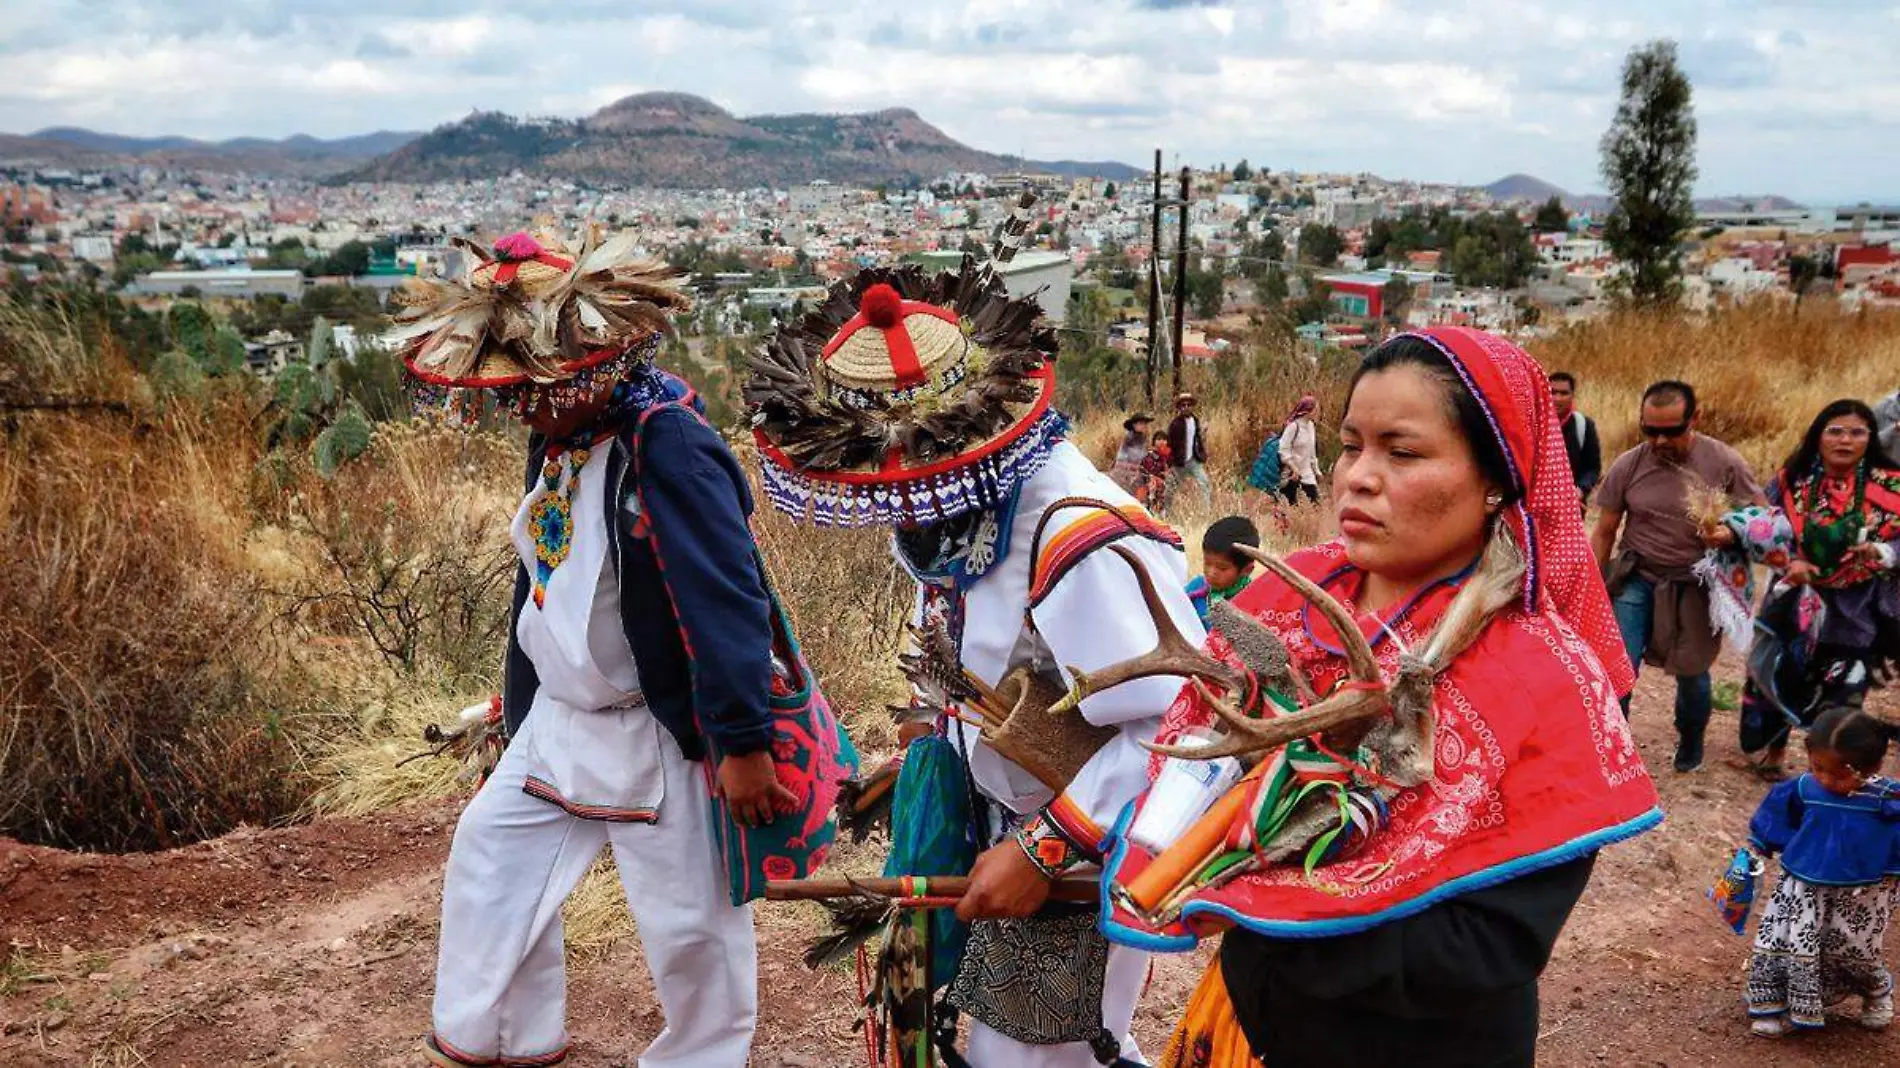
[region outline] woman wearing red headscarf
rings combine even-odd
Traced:
[[[1192,895],[1171,928],[1153,929],[1118,908],[1108,919],[1110,938],[1151,948],[1185,949],[1197,937],[1226,930],[1217,969],[1211,969],[1164,1064],[1208,1065],[1249,1049],[1273,1068],[1351,1064],[1532,1065],[1538,1026],[1537,981],[1559,932],[1586,885],[1597,849],[1658,823],[1657,797],[1616,702],[1634,683],[1603,586],[1589,554],[1543,372],[1525,353],[1501,339],[1469,329],[1438,329],[1395,337],[1367,356],[1350,387],[1331,490],[1342,537],[1289,558],[1293,567],[1325,588],[1356,617],[1388,680],[1397,676],[1401,656],[1434,658],[1431,780],[1388,796],[1380,826],[1310,872],[1297,862],[1273,864]],[[1286,582],[1268,575],[1233,602],[1272,630],[1320,694],[1344,680],[1347,670],[1339,637]],[[1465,645],[1432,641],[1465,589],[1503,576],[1514,590]],[[1162,737],[1213,719],[1190,690],[1170,714]],[[1114,882],[1129,849],[1121,845],[1107,875]],[[1522,570],[1492,573],[1501,559]]]

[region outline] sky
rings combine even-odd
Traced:
[[[857,111],[904,105],[972,147],[1042,159],[1115,159],[1146,166],[1159,146],[1171,165],[1239,161],[1280,169],[1370,172],[1386,177],[1483,184],[1515,171],[1533,174],[1575,192],[1600,191],[1597,143],[1615,108],[1620,61],[1633,45],[1671,37],[1695,86],[1700,196],[1777,193],[1811,204],[1900,200],[1900,1],[1602,0],[1587,2],[1436,0],[974,0],[572,0],[557,4],[524,0],[10,0],[0,24],[0,131],[21,133],[61,124],[132,135],[337,137],[380,129],[425,129],[479,109],[576,118],[635,91],[670,90],[699,94],[737,114]]]

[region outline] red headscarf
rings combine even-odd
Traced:
[[[1426,341],[1447,357],[1482,407],[1510,465],[1520,499],[1508,516],[1527,561],[1524,608],[1528,612],[1545,607],[1564,617],[1595,650],[1618,696],[1628,695],[1635,684],[1634,673],[1576,505],[1575,486],[1544,370],[1523,350],[1496,335],[1464,327],[1438,327],[1406,335]]]
[[[1541,368],[1528,355],[1502,339],[1470,329],[1444,328],[1413,334],[1444,354],[1482,407],[1506,454],[1519,503],[1504,518],[1525,554],[1527,570],[1521,604],[1499,614],[1434,682],[1433,778],[1389,798],[1386,824],[1351,855],[1306,873],[1298,863],[1275,865],[1192,896],[1177,926],[1158,932],[1118,907],[1111,910],[1105,928],[1116,941],[1153,948],[1185,948],[1196,935],[1236,923],[1272,937],[1321,937],[1361,930],[1420,911],[1447,898],[1570,860],[1647,829],[1660,820],[1656,793],[1616,700],[1631,688],[1632,672],[1578,516],[1566,455]],[[1287,584],[1269,576],[1257,580],[1231,603],[1266,625],[1286,647],[1293,664],[1322,694],[1344,679],[1345,667],[1335,635]],[[1383,674],[1396,678],[1401,650],[1423,646],[1455,594],[1456,583],[1427,590],[1385,625],[1397,637],[1374,645]],[[1353,610],[1360,578],[1337,541],[1292,555],[1288,563],[1321,584]],[[1191,689],[1184,691],[1163,722],[1163,741],[1213,718]],[[1111,884],[1126,883],[1152,858],[1123,841],[1116,844],[1105,874]],[[1218,633],[1210,638],[1211,652],[1233,656]]]

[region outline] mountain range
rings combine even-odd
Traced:
[[[1542,203],[1555,195],[1570,211],[1605,212],[1612,206],[1610,198],[1600,194],[1572,194],[1553,184],[1528,174],[1514,173],[1483,187],[1483,191],[1500,203]],[[1705,212],[1774,211],[1800,209],[1803,205],[1778,195],[1766,194],[1701,198],[1695,200],[1696,210]]]
[[[385,131],[327,140],[300,134],[278,140],[248,137],[212,142],[174,136],[147,138],[130,137],[71,127],[49,127],[24,136],[0,134],[0,159],[33,159],[62,164],[85,165],[135,160],[156,166],[198,170],[237,171],[318,178],[354,167],[397,149],[422,135],[417,132]]]
[[[516,170],[601,184],[683,188],[783,186],[821,179],[862,185],[934,178],[950,172],[1038,172],[1126,181],[1145,177],[1148,172],[1118,161],[1038,161],[986,152],[958,142],[907,107],[864,113],[736,116],[708,100],[687,93],[651,92],[625,97],[581,119],[525,118],[481,110],[425,133],[391,130],[329,140],[301,135],[276,140],[251,137],[206,141],[182,137],[128,137],[71,127],[52,127],[23,136],[0,134],[0,162],[17,160],[72,166],[97,165],[134,160],[162,167],[288,175],[336,182],[480,179]],[[1572,211],[1604,212],[1611,204],[1602,194],[1576,195],[1532,175],[1517,172],[1482,188],[1499,203],[1539,203],[1555,195]],[[1784,210],[1801,207],[1785,197],[1764,195],[1697,199],[1699,211]]]
[[[181,137],[133,138],[69,127],[49,128],[24,136],[0,134],[0,159],[84,166],[129,160],[186,169],[242,171],[319,178],[329,181],[423,181],[490,177],[516,170],[603,184],[684,188],[781,186],[821,179],[867,185],[889,181],[933,179],[949,172],[1003,173],[1025,171],[1128,180],[1147,173],[1114,161],[1033,161],[981,151],[962,144],[905,107],[860,114],[803,114],[736,117],[712,102],[690,94],[657,92],[629,96],[580,119],[525,119],[497,112],[478,112],[425,133],[387,131],[330,140],[300,135],[280,140],[244,138],[210,142]]]
[[[625,97],[582,119],[523,119],[497,112],[479,112],[436,129],[379,158],[336,176],[333,181],[418,181],[479,178],[519,170],[587,182],[678,188],[781,186],[821,179],[867,185],[889,181],[932,179],[950,172],[1000,173],[1024,170],[1125,180],[1142,174],[1135,167],[1115,162],[1031,161],[985,152],[959,143],[906,107],[854,114],[734,115],[708,100],[685,93],[654,92]]]

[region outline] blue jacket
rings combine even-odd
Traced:
[[[774,736],[769,710],[773,607],[749,524],[753,503],[749,483],[735,458],[711,426],[677,404],[654,411],[641,431],[632,416],[609,445],[606,483],[610,491],[610,563],[618,578],[623,629],[640,675],[642,692],[657,719],[672,733],[687,759],[704,760],[709,744],[716,755],[735,755],[767,750]],[[534,665],[519,646],[515,626],[531,585],[525,566],[518,574],[510,620],[503,698],[504,721],[511,737],[525,720],[539,684]],[[531,489],[543,464],[548,441],[531,437],[524,493]],[[637,524],[624,503],[635,497],[644,523]]]
[[[1751,845],[1764,854],[1780,853],[1783,870],[1805,882],[1820,886],[1860,886],[1876,884],[1889,876],[1900,876],[1900,784],[1877,776],[1852,795],[1838,796],[1824,789],[1810,774],[1776,785],[1760,805],[1750,825]]]

